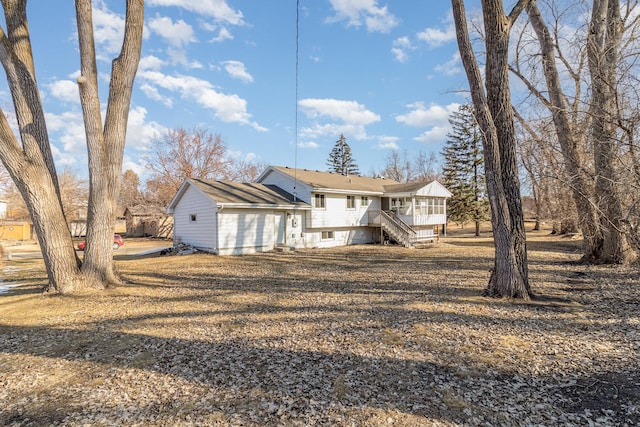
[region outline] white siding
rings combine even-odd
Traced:
[[[219,248],[219,254],[224,255],[233,255],[267,251],[274,249],[276,232],[275,227],[275,219],[273,211],[254,209],[222,209],[218,214]]]
[[[174,211],[174,243],[185,243],[204,250],[211,251],[217,251],[216,217],[217,209],[216,203],[193,186],[188,186],[180,200],[177,204]],[[190,220],[192,215],[195,215],[195,221]]]
[[[366,227],[360,227],[355,229],[341,230],[323,230],[326,231],[333,231],[334,237],[330,239],[322,239],[322,231],[313,231],[305,233],[305,247],[310,248],[324,248],[358,244],[367,244],[376,242],[378,234],[374,228]]]
[[[325,208],[323,209],[313,207],[310,214],[310,222],[306,225],[310,228],[330,228],[343,227],[364,226],[368,226],[368,210],[380,210],[380,198],[375,196],[368,196],[369,202],[369,206],[362,206],[361,195],[353,195],[355,198],[355,209],[347,209],[347,194],[332,194],[317,192],[325,195]]]
[[[311,187],[298,181],[297,184],[294,179],[276,170],[272,170],[259,182],[266,185],[275,185],[287,192],[293,195],[294,193],[294,185],[296,188],[295,195],[299,201],[300,200],[310,204],[311,202]]]
[[[446,214],[434,214],[432,215],[416,215],[414,221],[413,225],[417,226],[424,225],[437,225],[446,224]]]

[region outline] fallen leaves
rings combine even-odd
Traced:
[[[9,425],[331,425],[631,425],[640,422],[639,333],[638,279],[637,269],[581,266],[568,243],[541,236],[530,256],[533,288],[542,298],[526,303],[489,299],[479,296],[489,276],[491,249],[482,239],[452,239],[416,250],[393,247],[365,246],[227,257],[200,254],[121,261],[118,267],[130,284],[98,294],[46,299],[29,291],[0,295],[0,401],[0,424]]]

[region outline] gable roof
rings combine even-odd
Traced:
[[[300,182],[306,184],[316,190],[339,190],[378,193],[383,194],[385,185],[401,183],[394,180],[383,178],[374,178],[355,175],[344,175],[335,173],[313,170],[288,168],[290,167],[270,166],[257,180],[259,183],[270,171],[274,170],[296,179]]]
[[[435,197],[451,197],[452,193],[448,190],[440,182],[433,180],[435,181],[423,181],[401,184],[385,185],[385,194],[408,194]]]
[[[168,212],[172,212],[186,190],[189,186],[193,186],[220,205],[247,206],[259,207],[310,208],[308,204],[299,200],[294,201],[294,196],[274,185],[267,185],[255,183],[243,183],[227,181],[213,181],[198,179],[186,179],[170,203],[168,208]]]

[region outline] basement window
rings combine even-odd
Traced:
[[[322,234],[322,240],[333,240],[334,238],[334,231],[323,231]]]

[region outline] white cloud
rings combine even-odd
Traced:
[[[157,88],[147,83],[143,83],[140,87],[140,90],[150,99],[159,102],[168,107],[173,107],[173,102],[172,98],[160,94]]]
[[[231,60],[222,62],[222,64],[227,73],[233,78],[246,82],[253,82],[253,77],[246,70],[244,63],[238,61]]]
[[[451,131],[450,127],[435,126],[429,130],[424,132],[419,136],[413,139],[420,142],[425,144],[436,143],[442,143],[446,139],[446,135]]]
[[[430,128],[414,139],[424,143],[432,143],[441,142],[446,138],[446,134],[451,131],[451,127],[449,123],[449,117],[451,113],[457,111],[460,106],[458,103],[452,103],[445,106],[437,105],[433,104],[427,107],[421,102],[417,102],[406,106],[412,110],[406,114],[396,116],[396,121],[414,127]]]
[[[306,141],[304,142],[300,142],[298,143],[298,147],[303,148],[312,149],[316,149],[320,147],[321,146],[317,143],[313,141]]]
[[[59,80],[54,82],[47,85],[50,94],[57,99],[65,102],[78,103],[80,102],[78,85],[75,81],[67,80]]]
[[[450,60],[442,64],[439,64],[434,67],[434,70],[449,76],[452,75],[457,74],[462,72],[460,57],[459,51],[455,51]]]
[[[322,116],[327,116],[333,119],[340,119],[347,123],[359,124],[366,125],[381,120],[378,115],[368,110],[362,105],[355,101],[350,101],[331,99],[303,99],[298,102],[309,118],[316,118]]]
[[[217,21],[233,25],[244,25],[242,12],[235,10],[228,5],[226,0],[148,0],[147,3],[150,6],[169,6],[180,7],[186,10],[210,17]]]
[[[138,106],[130,109],[127,126],[126,147],[141,150],[146,150],[152,140],[159,137],[167,131],[167,128],[154,121],[148,122],[146,121],[147,111],[144,107]]]
[[[86,149],[86,140],[83,117],[79,110],[74,112],[65,112],[61,114],[45,113],[48,129],[54,150],[56,164],[59,166],[76,166],[81,162],[86,163],[87,154]]]
[[[213,43],[217,43],[221,42],[225,40],[230,40],[234,38],[230,31],[227,29],[223,27],[221,27],[218,33],[218,35],[210,39],[209,41]]]
[[[391,50],[397,61],[403,63],[408,61],[409,57],[407,51],[416,49],[415,48],[408,37],[404,36],[396,39],[393,42],[393,46]]]
[[[178,48],[181,48],[196,40],[194,34],[193,27],[182,20],[174,21],[170,18],[157,16],[149,20],[148,25],[153,32],[159,35],[171,45]]]
[[[46,119],[56,163],[58,167],[71,166],[76,167],[80,164],[87,164],[86,138],[83,117],[81,111],[59,113],[46,113]],[[140,107],[135,107],[130,110],[127,127],[126,144],[127,149],[143,150],[147,148],[151,140],[167,130],[156,122],[146,122],[147,109]],[[102,114],[103,120],[106,113],[103,109]]]
[[[358,139],[365,139],[367,136],[365,128],[369,124],[380,121],[380,116],[368,110],[362,105],[354,101],[350,101],[331,99],[303,99],[298,102],[303,113],[313,121],[312,126],[301,129],[301,135],[307,138],[313,139],[325,135],[335,136],[341,134]]]
[[[427,108],[423,102],[415,102],[417,103],[408,104],[407,107],[413,109],[406,114],[396,116],[396,121],[415,127],[423,127],[443,124],[444,123],[448,123],[449,114],[459,109],[459,104],[453,103],[446,106],[442,106],[433,104]]]
[[[167,63],[159,58],[153,55],[149,55],[141,57],[138,69],[139,71],[146,70],[160,70]]]
[[[173,92],[177,92],[184,98],[195,102],[205,108],[212,110],[217,118],[225,122],[232,122],[249,125],[259,131],[267,131],[267,129],[252,121],[251,116],[247,111],[247,101],[235,94],[229,95],[220,93],[214,89],[213,85],[205,80],[190,76],[171,76],[155,71],[145,71],[139,74],[140,79],[152,86]]]
[[[435,48],[447,43],[456,39],[455,27],[452,18],[451,12],[446,20],[444,28],[426,28],[417,34],[416,38],[421,41],[426,42],[429,47]]]
[[[125,21],[123,17],[108,10],[105,5],[99,3],[99,7],[93,8],[93,13],[94,37],[96,46],[104,50],[105,56],[110,56],[119,53],[122,45],[124,35]]]
[[[338,22],[344,20],[348,21],[347,25],[359,27],[364,24],[368,31],[386,33],[399,24],[399,19],[388,11],[386,6],[382,7],[378,7],[377,0],[330,0],[332,6],[336,13],[334,16],[327,19],[328,22]]]
[[[376,148],[381,149],[386,149],[397,150],[400,148],[397,142],[399,139],[398,137],[388,136],[381,136],[379,137],[378,138],[379,142],[375,145]]]

